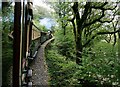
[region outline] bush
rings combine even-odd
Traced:
[[[94,53],[94,57],[93,54],[85,54],[82,59],[82,66],[77,65],[74,61],[68,60],[66,60],[66,57],[60,54],[59,55],[58,49],[55,45],[55,44],[50,47],[52,47],[51,50],[48,50],[46,56],[46,58],[48,66],[49,72],[51,79],[50,78],[50,83],[53,87],[60,86],[64,87],[69,86],[69,87],[73,86],[84,87],[113,87],[111,86],[119,87],[120,85],[119,73],[120,69],[119,63],[116,60],[118,59],[117,55],[115,55],[117,51],[117,49],[113,48],[112,45],[111,45],[104,43],[99,43],[94,46],[91,51]],[[108,51],[109,49],[109,53]]]
[[[69,85],[71,85],[71,76],[72,78],[77,69],[78,68],[75,62],[70,61],[66,61],[66,57],[59,54],[57,50],[56,51],[54,47],[53,49],[55,50],[48,50],[46,54],[46,58],[48,67],[48,69],[50,76],[51,80],[50,78],[50,85],[52,85],[54,87],[55,85],[55,87],[59,85],[60,86],[65,87]]]
[[[70,32],[67,28],[66,30],[66,35],[63,35],[63,30],[58,30],[55,34],[56,38],[55,39],[55,45],[56,45],[58,49],[60,54],[67,57],[66,58],[66,59],[73,60],[75,60],[75,48],[74,37],[72,31]]]

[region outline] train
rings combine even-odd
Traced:
[[[15,87],[32,87],[32,83],[31,79],[30,79],[32,75],[32,71],[29,66],[30,65],[29,62],[30,61],[34,60],[36,57],[38,50],[42,44],[53,36],[50,31],[46,32],[42,31],[36,27],[34,23],[33,22],[33,2],[30,0],[19,0],[19,2],[16,1],[15,3],[14,10],[14,28],[12,32],[8,35],[13,39],[13,71],[12,86]]]

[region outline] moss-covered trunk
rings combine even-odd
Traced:
[[[83,49],[82,42],[82,35],[83,29],[86,27],[84,26],[85,20],[86,20],[89,13],[89,9],[90,3],[86,3],[84,11],[84,13],[83,13],[81,18],[80,18],[78,6],[78,2],[75,2],[72,8],[73,10],[76,21],[76,63],[80,65],[81,65],[82,61],[82,53]]]
[[[75,2],[73,8],[74,13],[76,20],[76,26],[77,24],[76,31],[77,31],[76,34],[76,62],[77,64],[81,64],[82,52],[82,37],[81,39],[82,33],[82,27],[80,23],[81,21],[80,20],[80,16],[78,10],[78,2]]]

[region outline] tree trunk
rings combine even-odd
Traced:
[[[62,21],[62,23],[63,35],[66,35],[66,25],[64,25],[64,21]]]
[[[75,15],[77,28],[76,31],[77,31],[76,34],[76,63],[80,65],[82,62],[81,58],[82,60],[82,37],[81,39],[82,33],[82,27],[80,23],[81,21],[80,22],[80,17],[78,9],[78,2],[75,2],[73,8],[74,13]]]
[[[116,33],[114,33],[114,40],[113,46],[115,46],[115,45],[117,41]],[[116,27],[118,24],[118,20],[115,25],[112,21],[113,29],[114,27],[114,32],[116,31]]]
[[[118,58],[120,58],[120,28],[119,28],[119,32],[118,32]],[[119,64],[120,64],[120,61],[119,61]],[[119,60],[120,60],[120,59]]]
[[[80,65],[81,65],[82,61],[82,45],[81,34],[79,34],[77,35],[76,44],[76,63]]]
[[[73,26],[74,38],[76,43],[76,26],[75,28],[74,18],[71,20],[70,20]]]
[[[90,7],[89,9],[90,5],[90,2],[87,2],[85,6],[84,13],[82,15],[81,20],[80,17],[78,7],[78,2],[74,2],[74,4],[72,8],[74,12],[74,15],[76,19],[76,27],[77,25],[76,29],[77,33],[76,31],[76,63],[80,65],[81,65],[82,61],[82,52],[83,48],[82,43],[82,33],[84,28],[85,28],[84,24],[86,20],[89,13]]]

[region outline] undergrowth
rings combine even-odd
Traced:
[[[119,87],[120,85],[120,74],[119,76],[120,68],[119,64],[117,61],[118,59],[116,47],[114,49],[112,46],[105,43],[99,43],[94,46],[95,47],[91,50],[93,53],[94,54],[89,54],[83,55],[82,62],[82,66],[77,65],[74,60],[66,60],[66,56],[61,55],[58,51],[59,51],[56,45],[54,44],[51,45],[51,48],[47,49],[46,52],[46,59],[48,67],[48,69],[50,77],[50,83],[51,87],[57,87],[55,86],[66,87]]]
[[[7,35],[5,37],[3,34],[4,38],[2,40],[2,86],[4,87],[5,85],[5,87],[11,84],[10,81],[11,80],[13,79],[11,79],[12,75],[9,73],[11,73],[10,69],[12,65],[13,61],[13,46],[12,48],[13,45],[11,39],[10,41]]]

